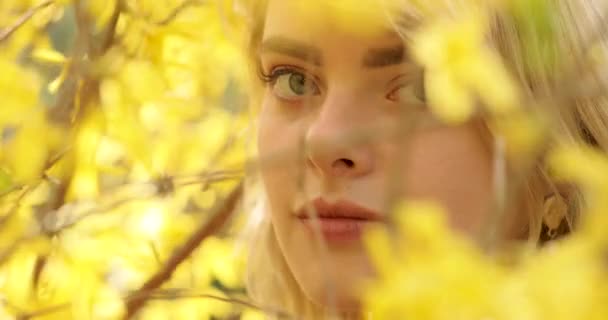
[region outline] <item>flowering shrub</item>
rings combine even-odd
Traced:
[[[226,0],[47,0],[3,0],[0,4],[0,276],[0,319],[115,319],[136,316],[142,319],[193,318],[260,318],[264,308],[248,302],[243,287],[243,258],[234,247],[243,217],[235,216],[236,227],[225,227],[241,194],[249,135],[247,57],[242,47],[247,32],[245,2]],[[549,69],[576,70],[581,62],[594,68],[605,63],[601,32],[588,43],[588,56],[575,61],[559,54],[557,26],[552,17],[556,4],[550,0],[438,1],[395,0],[378,2],[370,0],[302,1],[302,13],[312,6],[322,6],[334,20],[363,32],[373,32],[377,21],[407,8],[429,17],[409,38],[413,58],[425,68],[425,87],[429,106],[438,118],[448,123],[459,123],[481,113],[487,118],[492,131],[503,142],[507,158],[518,165],[514,172],[524,176],[539,158],[545,159],[552,176],[579,186],[586,201],[575,233],[540,250],[534,245],[522,246],[504,254],[489,254],[471,241],[452,234],[443,220],[442,209],[433,204],[406,201],[394,211],[398,231],[374,230],[365,237],[369,250],[380,276],[363,291],[366,313],[377,319],[604,319],[608,312],[608,281],[605,257],[608,240],[608,157],[601,151],[574,143],[554,146],[554,128],[559,126],[544,106],[567,109],[570,95],[530,98],[509,71],[497,49],[486,43],[493,12],[507,12],[519,23],[521,40],[526,46],[524,65],[533,73]],[[566,73],[563,87],[585,78]]]
[[[115,319],[137,314],[146,319],[165,319],[170,315],[184,318],[238,315],[247,305],[236,303],[243,294],[243,256],[234,250],[233,228],[220,228],[227,216],[218,205],[237,185],[242,173],[247,122],[243,54],[239,48],[242,20],[229,1],[53,1],[8,1],[0,3],[0,91],[4,101],[0,113],[0,314],[0,318]]]

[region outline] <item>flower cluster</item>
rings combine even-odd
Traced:
[[[573,108],[588,108],[578,112],[584,114],[593,108],[588,102],[594,98],[562,87],[548,95],[529,93],[530,87],[524,89],[504,62],[505,49],[501,52],[489,42],[491,21],[502,13],[517,23],[518,39],[522,44],[518,71],[527,73],[529,80],[540,75],[552,75],[553,79],[533,84],[540,91],[551,85],[572,86],[573,78],[559,83],[559,77],[567,73],[570,57],[564,56],[560,48],[566,40],[559,38],[558,8],[553,1],[514,1],[481,2],[477,1],[453,1],[451,9],[460,4],[459,10],[446,10],[428,19],[412,37],[412,46],[415,57],[428,70],[425,82],[430,106],[438,117],[449,123],[458,123],[482,113],[488,121],[493,135],[506,141],[510,161],[509,171],[515,176],[543,168],[547,177],[570,190],[578,190],[584,203],[568,203],[572,210],[580,210],[574,231],[565,238],[540,247],[534,242],[489,250],[469,239],[451,232],[445,219],[443,209],[431,203],[404,201],[393,213],[398,226],[396,233],[377,229],[367,235],[368,250],[379,272],[379,279],[368,284],[363,294],[367,313],[375,319],[601,319],[608,315],[608,271],[606,263],[608,224],[606,213],[608,209],[608,156],[601,148],[601,142],[564,136],[555,113],[572,112]],[[585,64],[593,75],[600,72],[590,57],[581,56],[571,71]],[[605,50],[595,58],[606,62]],[[589,46],[602,48],[601,39]],[[435,14],[441,5],[435,3]]]
[[[243,222],[237,219],[235,228],[222,228],[243,176],[247,130],[247,58],[242,46],[246,29],[241,0],[1,0],[0,5],[0,283],[0,319],[119,319],[134,316],[144,319],[210,319],[236,317],[249,320],[263,317],[256,306],[243,299],[243,258],[235,252],[236,240],[232,236]],[[307,0],[297,2],[310,19],[327,19],[359,33],[372,36],[388,27],[413,29],[403,33],[413,59],[423,67],[425,92],[430,110],[449,126],[483,115],[493,136],[504,142],[511,172],[524,176],[543,164],[552,178],[577,187],[585,199],[575,233],[539,249],[533,244],[490,255],[468,239],[453,234],[444,221],[442,208],[430,203],[404,202],[394,213],[398,231],[374,230],[367,236],[368,251],[378,269],[378,280],[368,284],[363,293],[365,307],[373,319],[570,319],[601,320],[608,314],[608,275],[606,264],[608,241],[608,159],[599,140],[594,148],[562,133],[571,124],[556,117],[572,106],[577,87],[592,91],[585,81],[603,77],[579,75],[586,66],[607,66],[604,47],[593,42],[579,51],[591,53],[587,62],[574,51],[559,51],[561,25],[552,14],[558,12],[558,0]],[[517,28],[517,38],[523,45],[519,68],[506,64],[503,58],[517,49],[496,47],[489,36],[509,27],[496,25],[496,17],[505,14]],[[550,73],[568,80],[558,85],[542,77]],[[604,41],[602,35],[578,40]],[[548,90],[544,85],[564,89],[558,92]],[[522,78],[531,81],[522,87]]]
[[[0,319],[39,317],[45,319],[118,319],[136,314],[145,319],[228,317],[243,312],[245,305],[230,302],[243,294],[243,259],[228,228],[215,230],[215,235],[207,235],[201,244],[188,249],[184,244],[199,227],[212,219],[217,206],[242,176],[246,130],[245,59],[240,48],[243,23],[237,6],[230,1],[76,1],[9,0],[0,2],[0,94],[4,99],[0,112]],[[170,263],[179,249],[190,251],[175,267]],[[155,277],[163,279],[142,290]],[[144,295],[146,303],[135,303]]]

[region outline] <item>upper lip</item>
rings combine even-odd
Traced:
[[[349,219],[358,220],[381,221],[383,220],[383,216],[379,213],[371,209],[366,208],[355,203],[345,200],[340,200],[333,203],[328,202],[322,198],[318,198],[308,203],[298,210],[297,217],[301,219],[309,219],[312,215],[316,214],[318,218],[333,219]]]

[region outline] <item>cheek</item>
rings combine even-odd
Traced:
[[[404,174],[406,194],[412,197],[438,201],[447,209],[451,223],[457,229],[467,233],[476,232],[482,224],[492,206],[492,157],[477,130],[471,126],[458,127],[442,129],[427,133],[423,133],[412,139],[406,162],[408,167]]]
[[[285,164],[285,159],[292,160],[297,157],[297,148],[299,144],[302,128],[301,121],[290,112],[287,106],[282,106],[272,98],[272,94],[267,91],[258,118],[258,151],[264,163],[270,165],[280,165]]]
[[[268,197],[272,205],[276,210],[283,206],[290,201],[294,192],[297,170],[299,133],[296,124],[290,123],[283,118],[275,109],[275,107],[265,100],[258,119],[258,150],[259,164],[263,182],[266,188]]]

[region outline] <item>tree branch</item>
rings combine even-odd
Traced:
[[[115,7],[109,22],[102,36],[103,36],[101,40],[102,45],[100,50],[101,54],[105,53],[112,45],[114,41],[114,36],[115,38],[117,24],[121,13],[124,7],[124,3],[123,0],[116,0]]]
[[[199,0],[185,0],[179,5],[175,8],[163,19],[153,23],[156,25],[163,26],[161,25],[166,25],[170,23],[183,11],[188,8],[192,6],[201,5],[203,2]]]
[[[0,31],[0,43],[7,40],[9,37],[23,25],[32,18],[33,15],[42,9],[47,7],[54,3],[54,0],[49,0],[38,5],[28,10],[12,25]]]
[[[157,290],[151,295],[150,300],[170,300],[192,298],[197,298],[210,299],[232,304],[241,305],[241,306],[256,310],[269,314],[279,319],[299,319],[299,317],[290,314],[284,311],[263,307],[249,301],[229,296],[224,297],[216,295],[203,293],[187,290],[181,290]]]
[[[127,311],[125,319],[129,319],[139,311],[152,296],[152,291],[158,288],[169,279],[180,264],[189,257],[196,248],[198,248],[202,241],[219,230],[228,220],[232,215],[237,203],[241,197],[243,190],[242,181],[228,196],[226,200],[219,204],[213,211],[215,212],[210,221],[203,223],[171,257],[165,264],[163,268],[150,278],[142,287],[132,294],[127,304]]]
[[[170,300],[174,301],[178,299],[208,299],[215,300],[231,304],[238,305],[248,308],[260,311],[273,316],[279,319],[290,319],[295,320],[300,319],[299,317],[278,309],[260,306],[250,301],[229,296],[220,296],[212,294],[202,293],[186,289],[165,289],[163,290],[155,290],[151,292],[146,292],[149,296],[148,300]],[[63,310],[72,306],[69,302],[46,307],[42,309],[27,313],[22,313],[17,315],[17,320],[29,320],[34,318],[46,316]],[[138,296],[132,295],[124,298],[128,300],[136,298]],[[144,295],[144,292],[139,293]],[[8,303],[6,300],[4,303]]]

